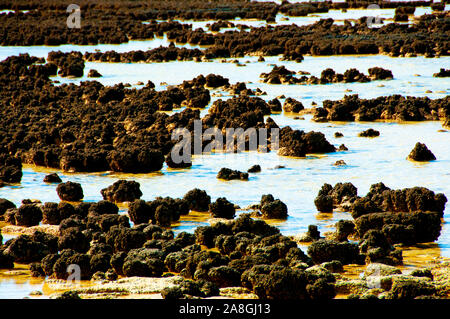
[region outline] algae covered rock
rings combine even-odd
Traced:
[[[429,150],[425,144],[418,142],[408,156],[408,160],[409,159],[416,161],[429,161],[436,160],[436,158],[434,154]]]

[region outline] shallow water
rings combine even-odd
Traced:
[[[428,59],[423,57],[409,58],[392,58],[380,55],[371,55],[367,56],[339,56],[317,57],[305,56],[305,60],[300,63],[289,61],[280,61],[278,57],[267,57],[265,62],[257,62],[257,57],[245,57],[238,60],[246,66],[239,66],[233,63],[222,63],[218,60],[211,62],[183,62],[177,61],[166,63],[140,63],[136,64],[126,63],[119,63],[115,64],[91,62],[86,63],[86,69],[97,69],[104,77],[96,79],[105,85],[112,85],[120,82],[134,84],[141,80],[145,84],[149,79],[155,83],[157,91],[163,89],[162,81],[172,86],[178,84],[185,80],[189,80],[201,74],[206,75],[210,73],[220,74],[230,79],[230,83],[246,82],[248,88],[254,89],[259,88],[267,93],[266,98],[272,98],[283,94],[295,98],[301,99],[305,106],[309,106],[312,101],[318,103],[326,99],[340,99],[346,94],[358,94],[362,97],[369,98],[385,95],[398,94],[420,96],[427,96],[431,98],[441,98],[448,94],[450,89],[450,81],[446,78],[433,78],[432,74],[438,72],[440,67],[450,67],[450,57],[442,57],[438,59]],[[365,83],[344,83],[324,85],[273,85],[260,82],[259,74],[270,72],[274,64],[283,65],[290,70],[296,71],[303,70],[319,77],[322,71],[330,66],[337,72],[342,73],[351,68],[355,68],[368,75],[368,68],[376,66],[391,70],[394,76],[394,80],[376,81]],[[85,76],[79,79],[71,79],[55,78],[63,83],[78,83],[89,79]]]
[[[241,24],[251,27],[263,27],[269,25],[289,25],[294,24],[300,26],[312,24],[317,22],[321,19],[331,18],[335,20],[335,25],[343,25],[345,20],[357,20],[362,17],[374,17],[374,21],[381,19],[385,19],[385,23],[394,21],[395,9],[388,9],[370,8],[368,9],[347,9],[347,11],[337,10],[330,10],[326,13],[311,13],[306,16],[297,17],[287,16],[280,13],[276,14],[275,23],[267,23],[266,21],[253,19],[243,19],[237,18],[232,20],[228,20],[236,25]],[[215,20],[206,20],[202,21],[188,20],[174,20],[181,23],[192,24],[192,29],[200,28],[206,31],[209,31],[207,25],[215,22]],[[413,17],[417,17],[425,14],[429,14],[432,12],[431,7],[417,7],[413,15],[410,16],[410,22],[413,21]],[[236,26],[235,28],[222,28],[219,32],[224,32],[230,30],[237,30]],[[382,25],[381,21],[376,23],[377,26]],[[449,6],[447,4],[446,9],[448,10]]]
[[[285,221],[274,222],[285,235],[293,235],[306,231],[308,224],[317,224],[321,232],[332,230],[332,224],[341,219],[351,219],[350,214],[345,212],[326,214],[317,213],[313,201],[323,183],[351,182],[357,187],[359,195],[366,195],[370,185],[381,181],[391,188],[423,186],[437,192],[443,192],[450,199],[450,147],[450,132],[437,132],[443,128],[440,122],[397,123],[387,122],[365,123],[314,123],[309,115],[305,115],[303,120],[297,120],[290,114],[276,114],[271,116],[280,126],[290,125],[294,129],[321,131],[331,143],[337,146],[344,143],[350,151],[317,156],[311,155],[303,159],[281,157],[273,153],[246,152],[239,154],[208,154],[194,157],[192,168],[179,170],[164,168],[158,173],[134,175],[109,173],[73,174],[51,169],[24,166],[22,184],[0,188],[0,198],[7,198],[19,205],[22,199],[27,198],[59,202],[54,185],[42,183],[44,175],[56,171],[64,181],[70,180],[82,184],[86,201],[97,201],[102,199],[99,191],[119,179],[131,179],[140,182],[144,200],[150,200],[158,196],[182,197],[187,191],[195,187],[205,189],[212,198],[223,197],[243,207],[259,202],[261,195],[270,193],[288,204],[289,218]],[[263,99],[271,99],[282,94],[301,100],[305,107],[310,107],[313,101],[319,104],[326,99],[340,99],[346,94],[357,94],[365,98],[395,94],[441,98],[449,94],[450,82],[449,78],[433,78],[432,74],[450,66],[450,57],[428,59],[423,57],[409,58],[394,58],[380,55],[358,56],[305,57],[302,63],[279,61],[279,57],[266,57],[266,62],[257,62],[257,57],[245,57],[238,60],[246,66],[238,66],[234,63],[202,62],[138,63],[86,63],[85,74],[92,68],[97,69],[104,76],[96,80],[106,85],[152,80],[158,90],[165,89],[164,81],[170,86],[203,74],[215,73],[230,79],[230,83],[245,82],[250,89],[259,88],[267,92]],[[303,70],[317,76],[326,68],[330,67],[341,73],[350,68],[355,68],[367,74],[367,68],[378,66],[391,70],[394,75],[394,80],[357,83],[318,85],[272,85],[259,82],[259,75],[272,69],[273,64],[284,65],[289,69],[296,71]],[[68,45],[57,47],[40,46],[26,47],[0,47],[0,59],[27,52],[31,55],[45,57],[52,50],[92,52],[97,49],[102,51],[113,50],[124,52],[132,50],[145,50],[169,43],[165,37],[148,41],[133,41],[119,45],[76,46]],[[43,290],[43,282],[32,280],[26,275],[13,275],[0,272],[0,298],[24,297],[34,290]],[[440,255],[450,257],[450,204],[447,204],[442,232],[438,241],[429,248],[421,251],[421,256],[405,251],[405,255],[414,254],[407,266],[419,264],[417,260],[423,260]],[[254,164],[262,165],[262,173],[250,174],[250,181],[219,181],[215,177],[222,166],[245,171]],[[424,164],[415,163],[405,159],[417,141],[425,143],[437,157],[436,161]],[[192,232],[196,226],[208,224],[206,214],[193,213],[184,217],[173,228],[175,232],[186,231]],[[357,137],[358,132],[371,128],[381,131],[381,137],[370,139]],[[79,79],[54,78],[62,83],[78,83],[89,79],[85,76]],[[348,165],[342,168],[331,165],[342,158]],[[345,136],[339,139],[333,138],[336,131],[342,132]],[[212,89],[212,93],[219,93],[229,98],[226,92]],[[14,236],[4,234],[3,242]],[[126,205],[121,205],[121,213],[126,213]],[[278,165],[286,166],[280,169],[272,169]],[[207,112],[207,108],[201,112],[203,117]]]

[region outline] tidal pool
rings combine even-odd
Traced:
[[[350,151],[319,155],[310,154],[305,158],[280,157],[274,153],[245,152],[238,154],[227,154],[219,153],[194,156],[192,168],[176,170],[164,167],[160,172],[136,175],[105,172],[91,174],[62,172],[57,170],[24,165],[22,184],[0,188],[0,198],[6,198],[18,205],[25,198],[59,202],[55,185],[43,183],[44,175],[56,171],[64,181],[74,181],[82,184],[86,201],[97,201],[102,199],[100,190],[120,179],[134,180],[140,183],[144,200],[151,200],[158,196],[182,197],[189,190],[196,187],[206,190],[213,200],[219,197],[224,197],[243,208],[258,202],[263,194],[272,194],[287,204],[290,217],[285,221],[271,221],[286,235],[293,235],[306,231],[309,224],[317,224],[322,233],[331,230],[334,223],[341,219],[352,219],[349,213],[336,211],[332,214],[318,214],[313,202],[323,183],[352,182],[358,189],[358,194],[362,196],[367,193],[371,184],[382,182],[391,188],[422,186],[450,197],[450,132],[442,130],[442,122],[424,122],[404,123],[386,122],[318,123],[311,121],[311,115],[304,115],[303,119],[295,119],[293,115],[280,113],[270,116],[281,126],[289,125],[294,129],[321,131],[331,143],[337,146],[344,143]],[[87,62],[84,77],[78,79],[54,78],[62,83],[76,83],[89,80],[86,76],[89,69],[96,69],[104,76],[96,80],[106,85],[129,83],[139,88],[137,82],[153,81],[158,91],[202,74],[216,73],[230,79],[230,83],[246,82],[249,89],[259,88],[268,93],[261,98],[270,99],[282,95],[299,99],[308,108],[314,101],[320,106],[322,101],[328,99],[340,99],[346,94],[358,94],[364,98],[396,94],[442,98],[449,94],[450,84],[449,78],[433,78],[432,74],[450,66],[450,57],[432,58],[393,58],[381,55],[357,56],[306,57],[302,63],[280,61],[278,57],[266,57],[266,62],[257,62],[257,57],[238,58],[242,66],[233,63],[222,63],[219,59],[211,62],[127,63],[103,63]],[[272,85],[259,82],[259,74],[270,71],[274,64],[283,65],[294,71],[307,71],[318,77],[321,71],[329,67],[341,73],[350,68],[355,68],[367,74],[367,68],[378,66],[393,71],[394,80],[357,83],[319,85]],[[87,46],[66,45],[57,47],[40,46],[26,47],[0,47],[0,59],[21,53],[44,57],[52,50],[92,52],[96,50],[125,52],[131,50],[145,50],[163,45],[168,45],[169,41],[164,37],[148,41],[131,41],[127,44]],[[405,248],[406,266],[416,266],[421,261],[438,256],[450,257],[450,204],[447,204],[441,235],[436,243],[427,245],[427,249]],[[0,298],[19,298],[27,296],[32,290],[43,290],[43,282],[30,279],[24,272],[23,266],[19,266],[16,273],[0,272]],[[250,175],[249,181],[221,181],[216,178],[217,172],[223,167],[245,171],[254,164],[261,164],[262,172]],[[438,160],[428,163],[417,163],[406,160],[407,155],[418,141],[425,143],[433,152]],[[206,214],[192,214],[184,217],[172,228],[176,232],[185,231],[192,232],[197,226],[208,224]],[[359,138],[356,134],[369,128],[374,128],[382,134],[376,138]],[[210,90],[217,95],[212,100],[229,98],[228,93],[218,90]],[[332,166],[338,160],[345,160],[347,166]],[[345,137],[337,138],[333,136],[336,131],[342,132]],[[121,213],[126,213],[126,205],[120,205]],[[4,234],[3,242],[10,239],[11,235]],[[208,111],[208,107],[201,112],[203,117]],[[274,169],[277,165],[285,168]]]

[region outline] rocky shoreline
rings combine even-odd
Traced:
[[[109,171],[139,173],[161,170],[164,162],[173,167],[178,167],[168,155],[175,143],[171,138],[171,133],[177,128],[186,128],[192,132],[194,120],[202,120],[202,130],[215,127],[223,131],[228,128],[251,128],[280,129],[280,155],[303,157],[309,153],[323,153],[334,152],[337,148],[329,143],[322,133],[297,131],[287,127],[280,127],[270,118],[263,117],[281,111],[281,102],[276,99],[267,102],[247,89],[243,83],[230,84],[228,79],[212,74],[198,77],[162,91],[156,91],[151,81],[138,90],[125,87],[122,83],[107,87],[95,81],[84,82],[80,85],[54,85],[49,77],[57,73],[70,74],[83,71],[84,63],[79,53],[50,52],[47,63],[42,59],[23,55],[8,58],[0,63],[2,74],[0,78],[1,113],[5,121],[1,130],[0,149],[2,153],[0,160],[0,180],[4,183],[18,183],[21,179],[21,163],[25,163],[77,172]],[[314,121],[374,121],[379,119],[404,121],[443,120],[444,127],[450,119],[448,97],[437,99],[406,97],[397,95],[366,100],[352,94],[339,101],[323,101],[323,107],[313,108]],[[198,109],[206,107],[211,101],[210,89],[219,87],[239,96],[226,100],[216,100],[208,110],[208,114],[201,119]],[[282,108],[287,112],[300,112],[304,110],[302,103],[287,97]],[[159,112],[180,108],[187,107],[182,112],[169,115]],[[30,125],[26,131],[21,126],[23,121]],[[44,100],[47,106],[40,105]]]
[[[65,26],[67,4],[62,1],[54,1],[51,10],[43,3],[24,1],[3,4],[3,8],[26,9],[31,11],[25,14],[21,12],[0,15],[0,32],[5,35],[1,40],[0,45],[40,45],[124,43],[132,39],[141,39],[148,40],[166,33],[169,39],[175,42],[213,46],[200,53],[207,58],[220,58],[237,57],[245,55],[283,55],[284,59],[300,62],[305,54],[319,55],[342,54],[388,54],[394,56],[409,56],[424,55],[428,57],[449,55],[449,49],[445,34],[448,18],[443,10],[442,5],[424,1],[401,3],[378,1],[379,8],[396,8],[396,21],[405,21],[414,11],[416,6],[432,6],[433,12],[417,18],[414,26],[405,32],[409,25],[395,24],[388,24],[376,29],[367,27],[367,17],[363,17],[353,24],[347,20],[344,26],[333,25],[333,19],[323,19],[313,25],[305,26],[287,25],[252,28],[248,31],[243,28],[239,31],[211,34],[198,29],[193,31],[191,25],[172,21],[161,23],[154,21],[178,18],[200,20],[208,19],[217,20],[232,19],[238,17],[242,19],[259,19],[274,23],[277,12],[290,16],[305,16],[309,13],[326,12],[330,9],[365,8],[372,3],[364,2],[334,3],[330,2],[312,3],[284,3],[280,5],[263,2],[247,2],[239,0],[222,0],[223,6],[218,9],[218,3],[206,4],[200,1],[192,0],[190,10],[180,7],[188,4],[137,1],[133,8],[111,2],[94,5],[81,4],[81,10],[85,11],[83,17],[85,28],[74,31]],[[135,62],[143,59],[143,52],[128,54]],[[185,49],[182,56],[192,56],[200,51]],[[55,31],[50,33],[45,32],[47,27]],[[143,24],[147,20],[150,24]]]
[[[394,2],[377,0],[378,7],[395,9],[394,24],[383,20],[374,28],[368,16],[336,21],[329,17],[307,25],[279,24],[275,20],[326,13],[331,10],[366,9],[370,2],[338,2],[280,3],[237,0],[199,1],[80,1],[83,28],[68,28],[66,5],[65,1],[0,0],[0,9],[16,10],[0,16],[0,46],[121,44],[134,40],[167,39],[168,46],[129,51],[61,52],[57,47],[44,58],[23,54],[10,56],[0,63],[0,187],[5,198],[0,198],[0,278],[22,277],[42,283],[42,290],[29,295],[63,299],[115,298],[211,299],[224,298],[289,300],[372,299],[406,300],[450,298],[450,259],[440,256],[437,242],[445,229],[444,212],[448,200],[439,184],[404,185],[397,189],[388,187],[388,177],[379,172],[365,196],[352,183],[326,179],[308,189],[318,193],[316,197],[303,202],[309,214],[338,214],[333,222],[303,223],[308,232],[286,236],[278,226],[289,222],[298,208],[274,190],[278,183],[258,184],[254,181],[267,173],[261,158],[242,168],[223,163],[206,174],[222,187],[235,187],[241,197],[256,198],[245,193],[254,186],[259,196],[248,207],[240,207],[228,191],[207,192],[200,181],[181,196],[159,189],[146,196],[135,174],[156,173],[167,167],[170,174],[197,171],[196,155],[231,152],[237,156],[252,151],[303,163],[306,170],[312,169],[308,162],[321,160],[317,154],[328,154],[334,164],[327,163],[326,175],[349,167],[344,160],[332,156],[352,153],[344,144],[333,144],[339,138],[348,141],[348,135],[369,145],[385,140],[388,132],[366,127],[339,132],[325,122],[386,121],[442,121],[442,127],[450,127],[450,99],[391,94],[365,99],[356,94],[306,107],[312,85],[331,91],[343,85],[383,81],[394,84],[403,73],[393,67],[370,66],[365,74],[352,65],[340,73],[327,64],[309,72],[289,70],[305,63],[305,56],[321,56],[383,54],[393,57],[426,57],[446,60],[450,53],[448,34],[450,19],[444,3],[425,1]],[[278,56],[284,65],[267,64],[273,68],[267,73],[255,73],[270,94],[275,85],[297,85],[299,96],[271,95],[247,82],[232,83],[226,76],[207,72],[175,85],[148,83],[103,85],[100,71],[84,68],[91,62],[121,63],[210,62],[231,62],[243,67],[237,57],[255,56],[255,65],[265,65],[265,57]],[[414,140],[414,149],[394,159],[413,165],[445,165],[446,158],[436,145],[431,145],[437,156],[421,141]],[[75,177],[81,172],[102,174],[133,173],[92,193],[86,182]],[[4,193],[32,179],[34,184],[52,187],[53,195],[17,196]],[[27,164],[54,169],[44,179],[31,177],[22,166]],[[311,114],[314,129],[281,119],[280,113],[300,120],[303,114]],[[450,74],[442,65],[425,75],[440,83]],[[189,140],[182,152],[186,160],[180,162],[173,150],[185,139]],[[201,218],[201,227],[175,230],[178,225]],[[430,7],[430,14],[413,16],[418,7]],[[244,25],[250,18],[264,23],[257,27]],[[237,129],[247,132],[242,141],[235,133]],[[208,21],[204,28],[193,28],[198,21]],[[76,84],[80,78],[86,75],[90,79]],[[235,136],[223,138],[231,130]]]
[[[301,238],[282,236],[279,229],[266,223],[264,219],[282,219],[287,217],[287,206],[269,194],[262,196],[261,203],[250,208],[258,213],[240,213],[235,219],[235,206],[224,198],[218,198],[214,203],[206,192],[198,189],[191,190],[182,199],[160,198],[147,202],[138,198],[129,203],[126,215],[120,214],[117,206],[111,201],[44,203],[25,199],[19,208],[5,198],[0,200],[0,215],[9,224],[18,226],[3,226],[6,232],[21,234],[1,246],[0,269],[14,269],[14,263],[28,264],[32,277],[53,278],[61,281],[47,280],[48,285],[70,290],[66,280],[71,277],[68,266],[76,264],[79,269],[79,279],[94,281],[93,285],[63,293],[62,298],[74,298],[78,295],[104,297],[157,293],[167,299],[177,299],[191,296],[205,298],[219,296],[232,288],[251,297],[262,299],[329,299],[346,292],[350,298],[412,299],[418,297],[437,298],[448,297],[448,261],[436,266],[435,272],[425,269],[404,275],[394,266],[403,264],[401,247],[437,240],[441,230],[441,219],[447,198],[442,194],[437,194],[425,188],[391,190],[381,183],[374,185],[366,197],[358,197],[356,188],[350,183],[324,185],[315,201],[318,211],[329,211],[325,203],[331,201],[331,211],[334,205],[349,211],[355,220],[340,220],[335,226],[335,230],[323,238],[312,224],[307,234]],[[198,226],[193,233],[181,232],[175,236],[169,226],[192,210],[209,212],[214,221],[210,226]],[[132,198],[136,191],[140,195],[138,182],[118,182],[108,189],[114,194]],[[345,278],[344,265],[366,265],[363,277],[357,280]],[[63,198],[79,191],[75,186],[57,192]],[[306,254],[296,243],[309,242]],[[372,288],[370,281],[375,279],[380,281]],[[153,280],[139,280],[134,277],[149,277]]]

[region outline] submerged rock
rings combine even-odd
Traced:
[[[43,181],[47,183],[62,183],[62,181],[60,177],[59,177],[57,173],[53,173],[45,176]]]
[[[219,179],[230,180],[236,180],[234,179],[243,180],[248,180],[248,173],[244,173],[237,170],[232,170],[228,168],[222,168],[217,175],[218,180]]]
[[[367,130],[363,131],[358,134],[359,137],[378,137],[380,134],[380,132],[371,128],[370,128]]]
[[[261,166],[259,165],[254,165],[248,169],[247,172],[250,173],[256,173],[261,172]]]

